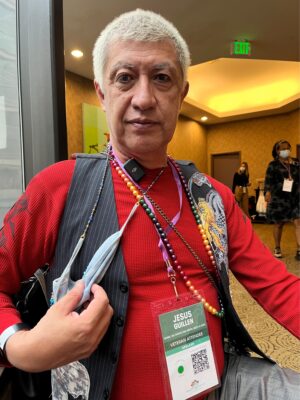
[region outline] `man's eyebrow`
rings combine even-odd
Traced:
[[[125,61],[120,61],[113,65],[112,64],[111,70],[109,74],[109,80],[112,81],[115,77],[118,71],[121,69],[129,70],[134,71],[136,70],[136,65],[129,63]],[[172,74],[176,74],[177,70],[176,66],[171,63],[167,61],[155,64],[151,67],[151,70],[156,73],[160,71],[167,70],[169,70]]]
[[[153,69],[157,70],[166,69],[166,68],[169,69],[175,69],[175,68],[172,64],[168,62],[164,62],[164,63],[155,64],[153,67]]]
[[[162,62],[164,63],[159,63],[154,65],[152,68],[153,71],[155,72],[164,71],[164,69],[167,73],[168,71],[173,74],[176,75],[178,71],[178,69],[173,63],[167,62]]]
[[[119,69],[125,68],[126,69],[132,70],[134,69],[134,65],[129,63],[120,61],[121,62],[118,62],[112,66],[110,74],[110,77],[113,77]]]

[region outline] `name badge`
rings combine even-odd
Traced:
[[[247,193],[247,189],[244,185],[243,187],[243,192],[244,194]]]
[[[197,303],[178,308],[170,311],[157,314],[160,337],[159,344],[161,350],[160,352],[166,392],[166,399],[179,400],[183,400],[190,399],[201,394],[207,394],[215,388],[219,386],[220,382],[215,363],[211,342],[209,335],[205,314],[202,303]]]
[[[293,180],[290,180],[285,178],[283,183],[283,187],[282,190],[286,192],[291,192],[292,190],[293,184]]]

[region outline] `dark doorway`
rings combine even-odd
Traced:
[[[232,189],[233,175],[237,170],[240,164],[241,160],[241,156],[240,152],[229,152],[231,153],[212,154],[211,159],[211,165],[212,177],[213,177],[226,185]]]

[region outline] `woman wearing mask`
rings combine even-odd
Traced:
[[[299,202],[300,198],[299,191],[299,161],[290,157],[291,147],[289,142],[285,140],[281,140],[273,145],[272,155],[274,160],[269,163],[266,173],[265,182],[265,199],[267,203],[267,219],[274,224],[273,232],[275,244],[274,256],[278,258],[282,257],[281,249],[280,245],[283,227],[286,221],[294,221],[296,232],[297,248],[296,259],[300,261],[300,219]]]
[[[249,207],[248,188],[249,184],[250,186],[249,179],[249,173],[248,166],[247,162],[242,162],[238,170],[234,175],[233,181],[232,192],[234,193],[236,201],[237,201],[240,207],[249,218]]]

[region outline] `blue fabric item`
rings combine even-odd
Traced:
[[[102,280],[114,257],[123,233],[128,223],[134,214],[139,204],[137,202],[133,207],[127,219],[120,230],[112,234],[103,242],[94,255],[86,268],[82,278],[85,285],[83,295],[77,307],[79,307],[90,299],[91,288],[94,283],[98,283]],[[73,263],[81,248],[85,239],[81,236],[78,242],[66,267],[59,278],[55,279],[53,282],[53,301],[55,302],[64,296],[67,292],[73,288],[76,283],[77,282],[72,280],[70,274]]]

